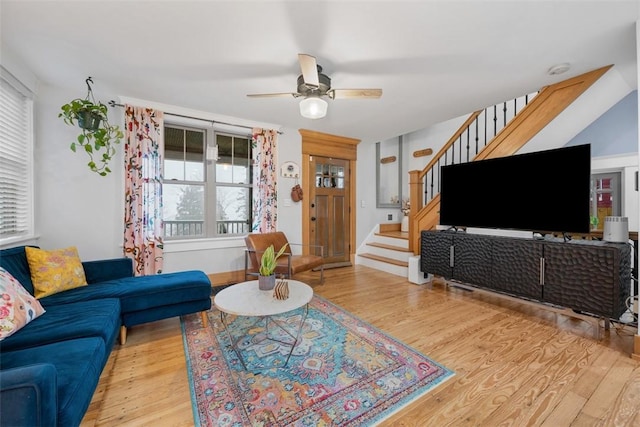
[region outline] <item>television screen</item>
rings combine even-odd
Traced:
[[[440,224],[458,227],[477,227],[526,230],[540,232],[588,233],[590,229],[590,215],[589,211],[590,193],[591,157],[590,144],[581,145],[505,157],[451,165],[441,167],[440,212]]]

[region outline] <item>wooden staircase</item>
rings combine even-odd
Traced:
[[[414,254],[408,249],[409,237],[408,232],[402,232],[400,223],[392,224],[380,224],[365,244],[366,249],[362,252],[357,254],[359,263],[366,266],[404,277],[408,277],[409,258]]]
[[[613,66],[609,65],[541,89],[537,96],[513,117],[495,136],[491,141],[481,148],[476,145],[476,155],[468,161],[474,161],[513,155]],[[419,255],[419,247],[420,231],[434,229],[439,222],[439,193],[433,193],[433,180],[430,187],[424,183],[435,175],[439,176],[439,166],[452,164],[453,160],[447,161],[447,156],[454,158],[451,152],[458,145],[458,153],[465,148],[468,154],[470,149],[469,132],[479,112],[474,112],[467,121],[449,140],[422,171],[409,171],[409,198],[410,202],[409,223],[409,248],[415,255]],[[467,147],[462,146],[463,137],[467,134]],[[430,198],[426,197],[430,188],[432,192]]]
[[[477,136],[475,142],[475,155],[471,148],[469,129],[477,125],[477,120],[482,110],[474,112],[433,158],[423,171],[409,171],[409,191],[410,209],[409,232],[400,232],[400,224],[380,224],[367,240],[365,244],[366,250],[357,254],[359,263],[374,268],[398,275],[408,277],[409,259],[419,255],[421,230],[435,229],[439,222],[439,193],[434,192],[433,180],[430,186],[428,180],[439,174],[440,166],[461,162],[453,160],[465,150],[467,161],[474,161],[513,155],[613,66],[609,65],[541,89],[532,101],[524,106],[508,123],[505,119],[504,127],[483,147],[479,147]],[[466,148],[462,143],[466,134]]]

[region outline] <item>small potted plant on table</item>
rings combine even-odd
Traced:
[[[264,252],[261,257],[260,262],[258,281],[260,290],[272,290],[275,286],[275,270],[277,266],[277,260],[284,252],[289,244],[285,244],[280,249],[276,255],[274,246],[270,245]]]

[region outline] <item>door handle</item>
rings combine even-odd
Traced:
[[[310,217],[311,221],[315,221],[316,219],[316,217],[311,217],[311,219]]]

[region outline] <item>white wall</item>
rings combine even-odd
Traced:
[[[74,90],[52,87],[37,81],[22,66],[14,66],[14,70],[23,70],[28,84],[37,88],[35,111],[36,118],[35,163],[36,198],[35,202],[36,228],[39,238],[35,243],[44,248],[55,248],[77,245],[82,258],[87,260],[122,256],[123,210],[123,183],[122,150],[119,150],[112,164],[113,173],[104,178],[90,172],[86,165],[88,157],[70,151],[69,144],[77,135],[77,129],[66,125],[57,116],[61,105],[76,97],[84,97],[85,87],[81,86]],[[165,272],[198,268],[210,274],[242,269],[244,243],[241,238],[204,240],[196,243],[167,242],[166,246]],[[358,149],[356,201],[356,248],[360,245],[377,224],[387,222],[387,215],[392,213],[394,222],[399,221],[400,209],[376,209],[375,171],[375,143],[360,143]],[[413,151],[431,147],[435,154],[467,116],[457,118],[405,135],[404,160],[406,170],[421,169],[431,157],[412,158]],[[290,202],[289,190],[295,181],[290,178],[278,178],[280,194],[278,213],[278,228],[286,233],[293,242],[301,242],[301,204]],[[297,129],[281,129],[284,133],[279,136],[278,165],[292,160],[301,166],[301,138]],[[599,159],[593,170],[621,167],[624,171],[624,180],[629,183],[634,171],[632,159]],[[623,209],[631,224],[639,224],[637,193],[628,194],[625,186],[625,197],[629,198]],[[116,93],[101,92],[100,86],[94,86],[95,98],[105,102],[111,99],[119,99]],[[110,121],[122,124],[122,109],[110,109]],[[402,187],[408,191],[408,185],[405,180]],[[3,65],[9,59],[5,55]]]
[[[517,154],[539,151],[563,146],[627,95],[635,89],[630,87],[614,66],[609,70],[551,122],[546,126],[523,147],[519,150]]]
[[[61,105],[76,97],[84,97],[83,88],[73,93],[41,84],[36,103],[35,174],[35,206],[36,230],[39,236],[37,244],[44,248],[58,248],[75,245],[84,260],[122,256],[123,216],[123,165],[122,150],[118,149],[117,154],[110,165],[114,172],[103,178],[87,168],[88,157],[84,152],[73,153],[68,146],[78,136],[78,128],[67,125],[57,116]],[[118,111],[110,110],[110,121],[117,123]],[[107,94],[95,93],[96,99],[110,99]]]
[[[402,214],[400,209],[376,208],[376,190],[375,186],[376,168],[376,160],[375,143],[360,143],[358,147],[357,174],[357,222],[356,247],[359,248],[373,229],[379,224],[383,223],[400,222]],[[402,188],[403,198],[408,198],[409,190],[408,179],[408,171],[415,170],[421,170],[447,141],[466,119],[466,115],[427,127],[421,130],[403,135],[403,170],[407,172],[402,177]],[[414,158],[412,152],[432,147],[433,154],[429,156]],[[398,140],[394,138],[390,140],[380,141],[383,145],[386,141],[394,142]],[[388,220],[388,214],[392,214],[392,219]]]
[[[614,68],[610,70],[580,97],[522,148],[519,153],[538,151],[563,146],[587,126],[593,122],[633,90]],[[408,170],[421,170],[442,147],[467,118],[468,114],[404,135],[403,160],[403,168],[407,173],[403,175],[403,195],[408,195]],[[638,153],[626,153],[592,159],[592,173],[618,171],[622,173],[622,188],[624,200],[622,208],[622,215],[627,216],[630,222],[630,230],[637,231],[640,220],[638,210],[638,193],[635,189],[635,172],[638,168]],[[365,200],[368,206],[375,206],[376,194],[371,182],[375,180],[375,145],[360,144],[358,154],[358,168],[359,200]],[[357,247],[361,246],[364,240],[377,224],[387,222],[387,213],[394,213],[394,222],[398,222],[400,211],[396,209],[376,209],[372,212],[358,205],[358,224]],[[434,153],[430,156],[414,158],[412,152],[431,147]]]
[[[82,153],[73,153],[68,146],[77,136],[77,128],[65,125],[57,116],[61,105],[76,97],[84,97],[83,87],[77,93],[41,84],[36,102],[35,177],[35,205],[37,244],[44,248],[59,248],[73,245],[77,247],[83,260],[99,259],[122,256],[122,247],[124,200],[124,175],[122,151],[121,146],[111,164],[112,173],[105,177],[90,172],[87,166],[88,157]],[[165,272],[199,268],[209,274],[242,269],[244,264],[243,251],[245,246],[242,238],[224,238],[220,239],[207,239],[196,242],[165,242]],[[301,242],[301,204],[290,202],[290,189],[294,184],[294,179],[278,177],[278,185],[281,196],[278,209],[278,228],[286,233],[292,242]],[[278,140],[279,148],[278,164],[288,161],[301,162],[301,138],[297,130],[284,129]],[[111,122],[123,125],[123,109],[110,107],[109,116]],[[94,94],[97,100],[106,101],[119,98],[116,94],[102,93],[94,86]],[[246,120],[238,120],[233,123],[243,124]],[[233,122],[233,118],[224,118]]]
[[[374,142],[362,142],[357,146],[356,195],[356,249],[375,226],[380,223],[390,222],[386,220],[387,214],[398,214],[399,210],[389,209],[376,209],[376,151]]]
[[[434,157],[444,145],[466,120],[470,114],[468,114],[442,122],[421,130],[410,133],[404,136],[405,145],[404,158],[407,171],[422,170]],[[433,151],[432,155],[421,157],[413,157],[413,152],[431,147]],[[408,177],[408,172],[403,179],[403,190],[407,195],[409,190]]]

